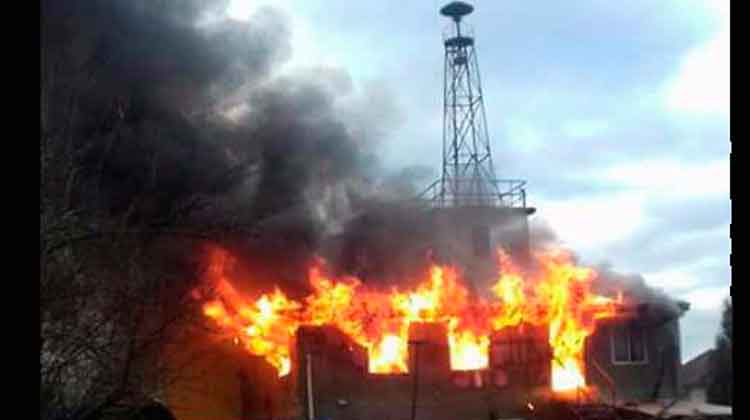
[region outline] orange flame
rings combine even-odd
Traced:
[[[379,290],[363,286],[357,278],[329,279],[319,263],[310,268],[308,278],[313,292],[300,301],[289,299],[279,288],[254,300],[246,300],[233,288],[223,269],[229,258],[227,253],[219,249],[213,251],[208,277],[218,297],[204,304],[202,312],[250,353],[263,357],[283,376],[289,373],[291,366],[290,349],[295,332],[302,325],[334,325],[368,351],[370,373],[407,373],[409,324],[419,322],[438,322],[447,324],[451,369],[456,370],[480,370],[488,367],[491,332],[525,323],[547,326],[552,354],[552,390],[563,391],[585,387],[582,356],[586,337],[594,332],[595,320],[613,316],[619,300],[593,294],[590,289],[596,274],[593,270],[575,266],[567,253],[557,250],[538,253],[534,256],[539,268],[530,274],[521,270],[502,252],[497,252],[502,271],[492,289],[495,298],[490,302],[472,295],[460,280],[459,272],[451,267],[433,265],[429,276],[412,290]]]

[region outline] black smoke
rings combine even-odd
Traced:
[[[285,73],[280,70],[292,53],[288,18],[271,8],[259,9],[247,22],[229,19],[222,13],[228,2],[219,0],[145,1],[56,1],[42,2],[42,70],[44,129],[56,149],[77,168],[75,182],[61,178],[59,187],[72,207],[82,207],[96,219],[92,227],[133,226],[147,230],[175,226],[210,232],[251,266],[265,267],[275,282],[299,277],[315,255],[327,253],[329,239],[348,248],[360,242],[378,242],[377,251],[395,252],[413,232],[415,214],[406,203],[419,192],[414,186],[423,181],[419,171],[387,172],[377,158],[377,148],[402,118],[388,87],[374,80],[357,88],[343,69],[315,68]],[[356,259],[345,252],[331,259],[333,264],[357,272]],[[374,222],[394,229],[388,238],[373,229]]]
[[[240,177],[231,177],[239,165],[227,159],[227,152],[232,151],[251,162],[258,151],[242,150],[250,142],[246,135],[222,123],[215,111],[225,95],[237,88],[258,83],[269,76],[272,68],[289,53],[288,36],[283,19],[271,12],[260,14],[251,25],[231,21],[197,24],[210,8],[218,8],[222,2],[175,1],[46,1],[42,3],[42,39],[46,65],[43,69],[43,82],[47,85],[48,134],[57,143],[71,151],[69,158],[76,161],[86,182],[74,192],[81,202],[95,200],[96,210],[119,214],[129,211],[142,218],[155,219],[169,215],[181,201],[197,194],[215,195],[230,190]]]

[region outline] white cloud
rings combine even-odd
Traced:
[[[563,133],[569,137],[576,138],[581,138],[590,137],[603,133],[609,126],[608,121],[598,120],[573,120],[564,123],[562,129]]]
[[[703,163],[687,163],[670,160],[654,160],[623,164],[595,171],[587,175],[626,189],[621,192],[592,197],[567,200],[542,200],[537,206],[543,210],[538,217],[545,219],[555,230],[566,245],[573,248],[585,259],[593,261],[616,258],[612,253],[612,246],[625,241],[649,223],[659,223],[658,217],[647,213],[651,201],[701,199],[729,193],[729,161],[725,159]],[[699,268],[716,256],[712,254],[688,267],[683,266],[676,270],[664,273],[649,273],[645,278],[656,280],[655,286],[662,287],[671,292],[677,292],[699,285],[701,281],[690,271]],[[664,239],[664,246],[670,246],[670,241],[678,245],[680,241],[693,240],[700,241],[706,230],[692,234],[684,234]],[[627,269],[639,271],[638,265]],[[719,230],[726,232],[729,227],[723,226]]]
[[[687,163],[670,160],[653,160],[614,166],[604,171],[600,176],[607,181],[619,183],[624,186],[652,193],[657,193],[662,197],[669,195],[684,197],[702,196],[729,193],[730,166],[728,158],[704,163]]]
[[[231,0],[228,5],[226,12],[229,17],[233,19],[242,20],[249,20],[250,16],[257,10],[258,6],[257,2],[245,0]]]
[[[547,139],[545,135],[537,124],[532,120],[519,118],[507,117],[503,123],[505,130],[505,135],[508,140],[513,143],[515,149],[526,152],[530,152],[538,150],[544,146]]]
[[[698,310],[713,310],[720,311],[724,301],[729,295],[729,285],[721,287],[707,287],[695,289],[680,296],[680,298],[686,300],[691,304],[691,308]]]
[[[695,290],[695,288],[708,281],[715,282],[716,278],[705,278],[705,268],[725,263],[728,264],[728,255],[723,257],[710,255],[688,264],[681,264],[680,266],[656,271],[641,273],[648,284],[661,289],[671,294],[682,293],[689,293]],[[695,235],[697,240],[699,240],[699,235]]]
[[[543,217],[550,225],[554,227],[560,239],[568,245],[585,254],[589,252],[593,254],[607,244],[627,238],[631,234],[644,222],[643,195],[628,193],[593,198],[546,202],[539,206],[544,209]]]
[[[694,114],[718,114],[728,117],[730,92],[729,78],[730,72],[729,0],[713,0],[708,3],[721,19],[721,28],[716,36],[707,42],[691,50],[683,59],[677,76],[668,82],[665,93],[666,105],[672,110]]]
[[[688,290],[700,284],[701,280],[691,272],[683,268],[679,269],[667,270],[657,272],[643,273],[644,277],[650,285],[660,288],[670,293],[677,290]]]

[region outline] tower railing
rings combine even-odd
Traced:
[[[475,178],[452,178],[449,186],[443,179],[438,179],[425,189],[419,197],[423,201],[433,208],[476,207],[518,208],[522,209],[527,208],[525,186],[527,181],[511,179],[502,179],[488,180],[487,192],[466,187],[475,185]]]

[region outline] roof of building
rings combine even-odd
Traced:
[[[673,404],[656,402],[651,402],[639,404],[632,409],[653,416],[659,416],[664,419],[689,417],[690,418],[704,418],[712,416],[732,416],[732,406],[727,406],[715,405],[702,402],[683,400]]]
[[[702,353],[691,360],[683,364],[680,371],[682,385],[688,387],[698,387],[707,386],[708,382],[708,376],[710,372],[712,356],[715,350],[711,349]]]

